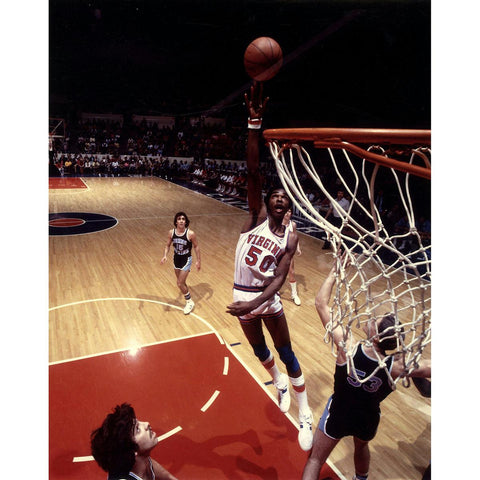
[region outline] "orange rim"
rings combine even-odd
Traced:
[[[414,147],[431,147],[431,130],[405,129],[383,129],[361,128],[287,128],[285,129],[268,129],[264,131],[264,138],[269,142],[284,143],[288,144],[302,141],[312,141],[316,148],[336,148],[346,150],[358,156],[363,157],[377,164],[429,179],[431,178],[431,166],[426,156],[421,156],[425,162],[425,166],[416,165],[368,151],[358,145],[364,144],[397,145],[408,145]]]

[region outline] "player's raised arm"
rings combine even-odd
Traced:
[[[335,262],[317,293],[315,300],[315,307],[325,329],[331,320],[329,303],[334,285],[335,285],[337,272],[337,265]],[[344,340],[341,328],[337,327],[332,331],[332,335],[334,343],[338,347],[340,342]],[[345,255],[342,259],[345,263]],[[347,266],[348,262],[344,264]]]
[[[260,173],[260,162],[259,143],[261,139],[262,125],[263,116],[268,98],[263,99],[263,84],[255,81],[250,90],[250,96],[245,92],[245,100],[249,116],[248,123],[247,162],[247,196],[250,215],[248,220],[241,231],[248,231],[266,218],[266,209],[262,197],[262,177]]]

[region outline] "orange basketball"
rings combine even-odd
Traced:
[[[281,68],[283,60],[283,54],[280,45],[273,39],[269,37],[259,37],[252,41],[245,50],[244,57],[244,65],[248,75],[255,80],[260,81],[266,81],[274,77]]]

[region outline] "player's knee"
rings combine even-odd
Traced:
[[[289,373],[293,373],[298,371],[300,369],[300,365],[291,347],[291,344],[289,344],[276,348],[281,360],[285,365]]]
[[[359,438],[354,436],[353,438],[355,451],[369,450],[369,441],[363,440]]]
[[[270,351],[267,346],[265,342],[264,342],[260,344],[251,345],[253,349],[255,356],[262,362],[263,362],[268,359],[270,355]]]

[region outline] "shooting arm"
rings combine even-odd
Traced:
[[[259,143],[261,136],[261,130],[248,129],[247,157],[247,194],[249,210],[252,215],[259,215],[263,203],[261,194],[262,190],[262,183],[259,166]]]
[[[247,196],[250,215],[242,230],[244,232],[250,230],[266,218],[266,209],[263,203],[262,196],[262,178],[260,174],[260,162],[259,143],[262,137],[261,130],[263,114],[269,98],[262,99],[263,89],[263,84],[255,82],[250,91],[250,97],[245,93],[245,102],[247,106],[249,115],[248,120],[247,162]]]

